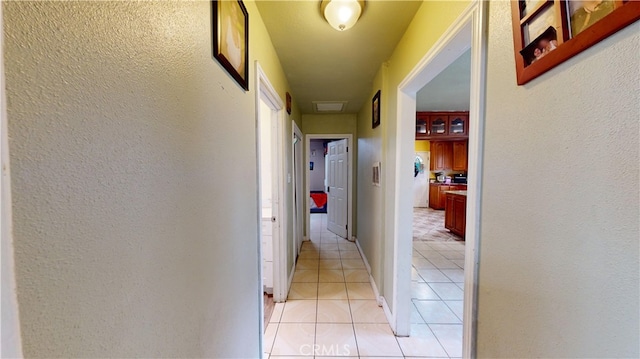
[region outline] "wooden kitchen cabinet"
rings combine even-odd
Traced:
[[[434,183],[430,183],[429,188],[429,207],[433,209],[440,210],[445,209],[446,205],[446,195],[444,192],[452,190],[466,190],[468,185],[462,184],[448,184]]]
[[[462,140],[468,138],[469,120],[468,111],[459,112],[416,112],[416,139],[439,140]]]
[[[468,148],[467,141],[453,141],[452,144],[452,165],[451,169],[455,171],[467,171],[468,163]]]
[[[452,169],[453,165],[453,145],[451,141],[435,141],[431,143],[431,150],[430,171],[439,171],[448,169]]]
[[[449,229],[453,233],[458,235],[464,238],[466,231],[466,195],[447,193],[445,196],[445,228]]]

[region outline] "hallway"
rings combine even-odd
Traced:
[[[377,305],[364,263],[355,244],[341,238],[326,230],[326,214],[311,214],[311,241],[304,242],[287,302],[277,303],[266,329],[264,340],[265,357],[273,358],[312,357],[385,357],[390,358],[429,357],[445,358],[461,356],[462,310],[462,297],[461,282],[463,277],[462,270],[456,263],[464,253],[464,245],[457,242],[414,242],[414,252],[412,276],[412,336],[407,338],[396,338],[389,327],[382,308]]]

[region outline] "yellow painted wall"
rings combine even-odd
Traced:
[[[430,150],[430,141],[428,140],[416,140],[415,143],[415,151],[418,152],[429,152]]]

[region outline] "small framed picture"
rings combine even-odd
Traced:
[[[374,129],[380,125],[380,106],[381,108],[380,101],[380,90],[378,90],[376,94],[374,96],[372,100],[372,128]]]
[[[291,109],[292,104],[292,100],[291,96],[289,92],[286,92],[286,110],[289,115],[291,114],[292,108]]]
[[[248,28],[248,13],[242,1],[216,0],[212,0],[213,56],[235,80],[243,89],[248,90],[248,51],[249,47],[248,38],[249,33]]]

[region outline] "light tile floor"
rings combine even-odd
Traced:
[[[434,358],[452,358],[461,357],[462,343],[462,311],[464,242],[457,242],[454,237],[424,235],[414,239],[412,278],[412,325],[410,337],[395,337],[388,324],[382,308],[377,305],[365,266],[355,244],[337,236],[327,230],[326,214],[311,214],[311,241],[304,242],[288,298],[287,303],[276,303],[274,311],[265,331],[264,344],[265,356],[272,359],[301,357],[308,358],[352,357],[367,358],[374,357],[397,358],[427,357]],[[435,232],[441,217],[444,224],[443,212],[428,210],[429,221],[418,220],[413,224],[419,226],[420,233]],[[419,218],[425,216],[425,209],[420,209],[414,215]]]

